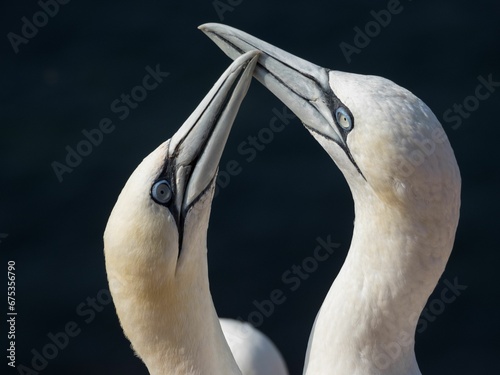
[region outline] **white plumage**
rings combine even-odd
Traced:
[[[287,375],[288,373],[286,365],[279,351],[270,339],[250,324],[246,322],[242,322],[230,319],[220,319],[221,326],[226,339],[233,355],[243,375]]]
[[[214,307],[209,288],[206,241],[208,225],[218,164],[234,119],[251,81],[251,75],[256,63],[257,52],[249,52],[234,62],[224,73],[198,107],[174,136],[146,157],[129,178],[112,211],[104,235],[106,269],[110,288],[120,322],[136,353],[145,363],[152,375],[238,375],[270,374],[269,370],[261,366],[262,372],[256,372],[255,364],[283,364],[279,353],[262,334],[250,330],[244,341],[229,345],[237,351],[235,360],[223,335],[232,337],[238,333],[235,329],[243,324],[223,320],[224,335]],[[274,350],[260,351],[260,345]]]
[[[262,52],[253,75],[294,111],[314,137],[331,157],[343,173],[353,194],[356,216],[353,237],[349,253],[318,314],[310,336],[304,372],[309,375],[364,375],[369,374],[398,375],[420,375],[414,352],[414,337],[418,317],[444,269],[452,248],[459,215],[461,178],[453,151],[439,122],[430,109],[409,91],[384,78],[346,73],[325,69],[290,54],[241,31],[220,24],[207,24],[200,27],[230,57],[235,58],[246,51],[256,49]]]

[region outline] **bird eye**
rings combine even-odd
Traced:
[[[351,117],[345,108],[341,107],[336,110],[336,114],[337,123],[345,130],[350,130],[352,127],[352,121]]]
[[[172,190],[167,180],[161,180],[154,183],[154,184],[151,189],[151,195],[154,201],[160,204],[166,204],[171,200],[173,195]]]

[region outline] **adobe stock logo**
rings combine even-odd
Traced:
[[[352,55],[361,53],[363,49],[369,45],[373,39],[380,35],[383,29],[389,26],[394,16],[400,14],[404,9],[404,7],[400,0],[389,0],[385,9],[377,11],[371,9],[370,13],[372,20],[368,21],[363,28],[357,26],[353,28],[355,33],[352,44],[348,43],[344,41],[339,44],[339,46],[348,64],[352,61]],[[413,0],[406,0],[411,2]]]
[[[104,139],[104,135],[112,133],[117,128],[112,119],[108,117],[104,117],[99,122],[97,127],[89,130],[85,129],[81,131],[83,138],[74,146],[67,145],[65,149],[67,152],[64,162],[56,161],[51,162],[51,166],[59,182],[62,182],[65,174],[70,173],[82,163],[83,159],[91,154],[95,147],[101,145]],[[148,93],[156,89],[170,73],[161,71],[159,63],[154,69],[149,65],[145,67],[147,73],[143,78],[140,85],[135,85],[128,94],[122,93],[119,98],[111,102],[110,107],[111,112],[117,115],[118,119],[122,121],[128,117],[132,110],[138,108],[139,104],[148,97]]]
[[[316,237],[316,244],[311,255],[306,257],[298,264],[294,264],[282,273],[281,280],[284,287],[272,290],[269,294],[269,298],[264,299],[259,301],[255,299],[251,302],[254,308],[247,316],[246,320],[256,328],[260,327],[264,322],[268,318],[273,314],[278,306],[284,304],[287,300],[291,292],[297,291],[306,280],[319,269],[320,265],[330,259],[330,258],[340,246],[340,243],[334,242],[329,234],[325,239],[321,237]],[[237,319],[240,321],[246,321],[240,315]],[[244,337],[245,332],[241,332],[241,336]]]
[[[414,341],[415,335],[412,328],[416,326],[416,333],[418,334],[423,332],[428,328],[429,324],[435,321],[444,312],[448,305],[456,301],[469,286],[460,283],[457,276],[451,282],[448,278],[444,280],[444,288],[442,288],[439,296],[427,302],[426,306],[421,313],[416,311],[410,313],[407,321],[409,325],[402,329],[394,336],[392,341],[380,341],[371,354],[373,362],[378,369],[385,370],[392,366],[408,348],[414,345]],[[385,332],[389,332],[395,328],[394,322],[399,321],[395,318],[386,322]]]
[[[20,45],[26,44],[38,34],[39,30],[47,25],[49,21],[49,19],[54,17],[59,13],[60,5],[67,5],[71,0],[41,0],[37,2],[41,9],[33,14],[30,21],[25,15],[21,19],[22,23],[21,30],[21,35],[11,32],[6,35],[15,53],[18,54]]]
[[[476,78],[479,82],[474,91],[474,95],[469,95],[463,99],[462,103],[454,103],[452,107],[446,110],[443,114],[443,118],[445,122],[451,124],[452,130],[457,130],[462,124],[464,119],[468,119],[474,111],[475,112],[480,107],[480,103],[490,98],[493,94],[500,86],[500,81],[494,81],[491,72],[487,77],[487,79],[480,75]]]
[[[95,297],[87,297],[85,301],[76,306],[75,312],[78,317],[78,320],[70,320],[63,325],[63,329],[53,332],[48,332],[46,342],[42,347],[32,348],[30,352],[32,356],[29,364],[19,363],[16,368],[18,374],[23,375],[39,375],[49,366],[52,361],[64,352],[83,331],[85,327],[91,324],[96,318],[98,313],[102,312],[112,301],[111,294],[107,288],[99,291]]]
[[[213,0],[212,4],[221,22],[222,21],[224,20],[224,13],[229,12],[233,12],[237,6],[238,6],[244,1],[242,0],[223,0],[225,1],[217,0]]]

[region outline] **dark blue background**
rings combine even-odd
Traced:
[[[467,289],[418,335],[416,347],[420,368],[424,374],[499,373],[498,251],[499,184],[498,169],[500,92],[495,92],[455,129],[442,118],[446,111],[475,93],[479,75],[499,81],[500,5],[495,1],[401,1],[402,11],[348,63],[339,46],[341,42],[353,44],[355,26],[362,28],[373,18],[369,11],[386,9],[387,1],[313,1],[301,2],[237,1],[220,17],[211,1],[112,1],[104,3],[75,1],[60,6],[59,11],[16,55],[7,37],[8,32],[21,33],[23,15],[29,19],[41,8],[35,1],[4,2],[0,9],[0,94],[2,182],[0,189],[0,233],[9,234],[0,244],[0,272],[6,276],[8,259],[17,263],[17,363],[31,367],[32,349],[41,351],[49,341],[48,334],[61,331],[73,320],[81,331],[49,362],[42,374],[147,374],[146,368],[133,354],[119,326],[112,304],[99,304],[89,310],[88,301],[107,288],[101,238],[109,214],[125,181],[142,158],[175,132],[231,61],[196,26],[206,22],[221,22],[232,25],[317,64],[333,69],[387,77],[421,97],[442,121],[457,156],[463,179],[462,214],[455,247],[443,278],[467,285]],[[314,317],[349,248],[353,219],[353,205],[347,185],[330,158],[295,119],[250,161],[237,148],[268,125],[275,108],[281,111],[283,105],[255,81],[237,118],[221,164],[222,170],[228,161],[237,160],[241,169],[214,201],[209,234],[209,258],[211,289],[220,316],[247,318],[255,308],[252,302],[266,300],[274,289],[280,289],[287,298],[260,327],[283,352],[292,375],[301,373],[307,341]],[[116,128],[60,183],[50,165],[55,161],[64,162],[67,146],[75,147],[83,138],[82,129],[94,129],[105,116],[111,118]],[[142,82],[147,65],[171,73],[124,121],[109,109],[112,102]],[[341,244],[335,253],[293,291],[282,279],[283,274],[312,254],[318,236]],[[5,349],[7,327],[4,322],[0,337]],[[440,296],[442,281],[431,300]],[[0,366],[8,369],[4,354]]]

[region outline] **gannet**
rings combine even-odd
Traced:
[[[244,375],[288,375],[287,367],[281,354],[272,341],[265,335],[249,323],[231,319],[220,318],[220,323],[225,337],[237,364]]]
[[[257,369],[255,355],[261,355],[263,365],[283,361],[278,351],[263,334],[256,335],[255,329],[236,321],[229,324],[225,321],[223,333],[213,303],[209,288],[206,241],[208,224],[219,160],[237,112],[249,86],[259,52],[252,51],[238,58],[223,74],[197,108],[175,134],[144,159],[127,181],[110,215],[104,234],[105,261],[109,286],[120,322],[137,355],[143,360],[152,375],[197,375],[218,374],[269,375],[273,374],[286,375],[286,369],[262,366]],[[231,346],[244,361],[239,370],[223,334],[232,338]],[[265,353],[259,352],[259,346],[267,344]]]
[[[297,115],[312,135],[331,157],[346,178],[354,199],[355,221],[351,246],[342,268],[332,285],[317,316],[310,336],[303,374],[316,375],[354,375],[358,374],[411,375],[420,374],[414,351],[414,335],[419,315],[442,274],[452,249],[459,216],[461,177],[453,151],[438,119],[424,103],[409,91],[384,78],[340,72],[323,68],[288,53],[241,31],[219,24],[206,24],[199,27],[232,59],[250,49],[262,51],[253,75]]]

